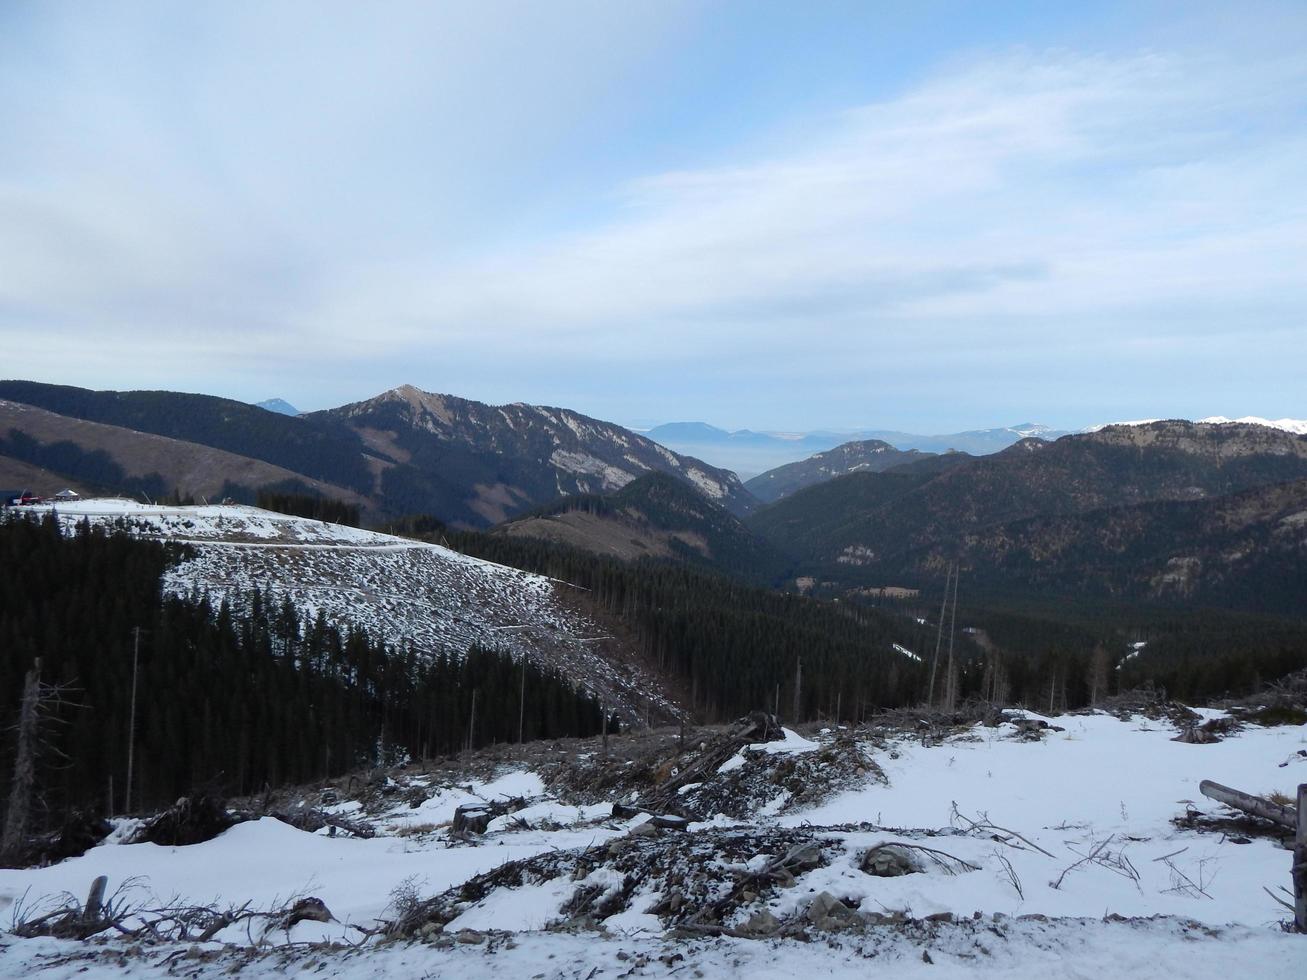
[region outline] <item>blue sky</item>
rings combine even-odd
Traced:
[[[364,398],[401,383],[487,400],[560,404],[615,421],[700,419],[729,428],[953,430],[1036,419],[1063,428],[1122,418],[1213,415],[1307,416],[1307,7],[1301,3],[507,3],[441,4],[6,2],[0,12],[0,375],[105,388],[167,387],[255,400],[277,394],[308,410]]]

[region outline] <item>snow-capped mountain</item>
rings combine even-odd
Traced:
[[[1234,418],[1218,415],[1190,421],[1214,425],[1233,424],[1241,424],[1265,426],[1298,435],[1307,435],[1307,420],[1287,418],[1274,420],[1253,416]],[[1096,424],[1085,428],[1081,432],[1090,433],[1097,432],[1110,426],[1139,426],[1151,424],[1162,420],[1155,418]]]

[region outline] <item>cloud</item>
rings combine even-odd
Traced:
[[[418,342],[426,332],[455,342],[487,331],[544,348],[562,337],[608,351],[615,342],[670,357],[686,349],[728,348],[747,335],[754,348],[786,343],[797,321],[817,330],[883,322],[892,330],[909,320],[927,334],[999,317],[1141,316],[1167,310],[1228,308],[1250,303],[1291,308],[1303,298],[1302,262],[1307,258],[1307,196],[1297,175],[1307,171],[1307,144],[1291,129],[1250,130],[1247,120],[1293,111],[1305,78],[1299,64],[1203,64],[1151,54],[1116,59],[1056,53],[1013,55],[970,66],[884,103],[857,108],[829,120],[790,153],[728,167],[646,176],[621,187],[614,216],[603,225],[526,248],[513,248],[441,268],[371,270],[330,298],[326,308],[344,312],[343,324],[365,315],[395,326],[397,341]]]
[[[67,371],[79,350],[104,360],[80,367],[86,378],[125,370],[133,340],[154,344],[159,384],[178,370],[231,379],[250,358],[372,387],[480,376],[508,386],[552,375],[562,390],[617,405],[587,374],[633,379],[649,365],[678,372],[684,389],[726,380],[737,398],[762,407],[768,396],[742,392],[752,377],[807,399],[831,397],[844,418],[868,376],[897,391],[946,391],[958,372],[982,372],[998,386],[1024,386],[1029,372],[1062,378],[1086,367],[1133,376],[1170,358],[1219,382],[1229,352],[1263,343],[1272,354],[1302,348],[1307,259],[1307,142],[1302,129],[1307,66],[1300,57],[1240,57],[1214,50],[1110,52],[1017,49],[971,55],[867,104],[776,122],[777,132],[697,168],[613,175],[556,199],[553,184],[585,169],[605,93],[631,77],[632,64],[664,60],[684,14],[672,6],[616,15],[608,4],[584,5],[546,16],[539,7],[401,8],[389,19],[343,6],[320,18],[317,4],[269,15],[258,5],[218,13],[55,18],[19,35],[33,53],[0,47],[0,118],[17,150],[0,162],[0,335],[26,373]]]

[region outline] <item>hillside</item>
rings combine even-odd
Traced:
[[[745,487],[762,502],[771,503],[806,487],[853,472],[880,472],[933,455],[913,450],[904,452],[881,440],[851,441],[801,461],[784,465],[768,471],[746,482]]]
[[[369,491],[372,481],[358,436],[327,418],[307,421],[229,399],[207,395],[162,391],[95,391],[67,386],[0,380],[0,399],[35,406],[64,416],[153,434],[223,450],[272,464],[305,477],[359,492]],[[99,449],[98,445],[83,445],[86,450]]]
[[[358,626],[379,639],[411,642],[420,653],[461,655],[472,645],[505,651],[559,671],[600,696],[626,717],[643,716],[649,702],[666,717],[675,713],[659,679],[641,667],[620,642],[575,608],[562,583],[422,542],[240,506],[152,507],[123,500],[93,499],[54,507],[65,527],[85,520],[108,527],[123,522],[136,537],[188,544],[195,555],[166,572],[164,592],[182,595],[206,592],[214,604],[226,600],[239,610],[249,603],[252,590],[268,590],[277,603],[286,598],[310,620],[321,612],[332,625]]]
[[[734,513],[746,513],[755,503],[734,474],[679,455],[624,428],[563,409],[519,404],[494,406],[451,396],[424,392],[407,384],[372,399],[304,417],[348,428],[368,447],[375,476],[374,491],[390,514],[429,512],[446,522],[476,527],[494,524],[565,495],[616,491],[642,474],[657,470],[684,480]]]
[[[294,485],[304,490],[356,504],[366,503],[356,491],[318,481],[284,467],[198,443],[58,414],[26,404],[0,400],[0,484],[44,487],[63,482],[80,491],[144,492],[152,498],[171,493],[219,500],[236,492],[269,485]],[[23,479],[21,465],[43,468],[43,474],[29,473]]]
[[[986,528],[964,535],[954,548],[936,544],[904,555],[900,568],[904,574],[922,577],[934,574],[951,558],[958,557],[970,583],[981,590],[1024,588],[1036,591],[1108,597],[1119,600],[1170,601],[1301,616],[1307,588],[1307,480],[1297,480],[1201,501],[1164,501],[1098,510],[1078,515],[1039,517]]]
[[[568,497],[498,527],[494,532],[516,537],[534,537],[624,560],[648,558],[679,560],[724,571],[750,581],[773,585],[784,573],[788,562],[779,552],[755,536],[738,518],[679,479],[660,473],[649,473],[611,494]]]
[[[853,474],[801,491],[756,514],[749,523],[754,530],[819,574],[847,583],[879,584],[886,575],[911,581],[940,577],[943,562],[989,534],[991,543],[983,561],[996,565],[995,552],[1010,545],[1010,533],[990,530],[1038,518],[1084,518],[1060,525],[1068,555],[1109,531],[1113,510],[1157,502],[1205,501],[1307,477],[1307,438],[1259,426],[1163,422],[1142,426],[1118,426],[1049,443],[1028,439],[999,454],[961,462],[940,472],[930,472],[931,460],[882,474]],[[1146,512],[1144,540],[1166,538],[1157,525],[1170,519],[1178,522],[1170,538],[1174,546],[1202,547],[1191,536],[1206,510]],[[1049,546],[1029,541],[1033,562],[1045,560]],[[1007,558],[988,571],[999,578]]]

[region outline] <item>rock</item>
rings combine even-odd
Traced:
[[[809,922],[818,929],[831,930],[845,928],[858,922],[857,913],[828,892],[821,892],[810,902],[806,914]]]
[[[660,827],[651,820],[642,823],[630,829],[627,834],[628,837],[638,838],[653,837],[659,836],[660,832]]]
[[[895,911],[888,913],[876,912],[872,911],[859,913],[863,921],[869,925],[899,925],[906,921],[906,917],[902,911]]]
[[[781,863],[782,867],[792,873],[811,870],[821,866],[822,862],[822,855],[820,846],[814,842],[806,842],[795,846],[787,853]]]
[[[927,915],[924,921],[939,923],[950,923],[954,921],[953,913],[946,911]]]
[[[477,930],[465,929],[459,931],[455,937],[456,942],[462,944],[480,944],[485,943],[487,938],[485,934]]]
[[[863,857],[860,866],[865,873],[881,877],[894,877],[919,872],[921,869],[910,849],[890,844],[873,847]]]
[[[768,909],[763,909],[754,913],[739,930],[744,933],[751,936],[768,936],[774,934],[781,926],[780,922]]]

